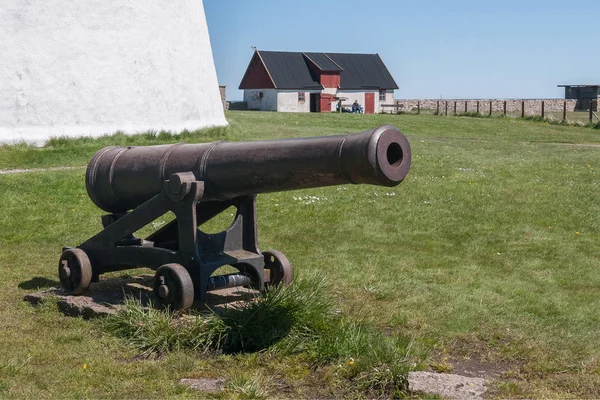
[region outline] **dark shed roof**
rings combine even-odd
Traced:
[[[330,58],[342,68],[340,89],[346,90],[353,89],[382,88],[380,89],[399,89],[396,83],[378,54],[358,54],[336,53],[326,53]]]
[[[342,68],[334,62],[324,53],[303,53],[322,71],[342,71]]]
[[[600,84],[575,84],[573,85],[556,85],[559,87],[600,87]]]
[[[322,85],[313,79],[303,57],[302,53],[296,52],[286,52],[260,51],[259,53],[275,84],[276,88],[281,89],[321,89]]]

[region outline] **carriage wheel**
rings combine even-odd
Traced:
[[[64,250],[60,258],[58,269],[60,282],[63,289],[70,295],[81,295],[89,288],[92,277],[92,268],[89,258],[83,250],[76,248]]]
[[[275,250],[271,250],[263,252],[265,263],[265,269],[269,269],[270,273],[269,286],[273,286],[281,284],[290,285],[293,280],[293,273],[291,263],[285,255],[279,251]]]
[[[168,308],[172,311],[177,311],[187,309],[193,304],[194,298],[194,289],[192,280],[187,270],[182,265],[173,263],[163,265],[157,269],[155,275],[153,283],[153,289],[157,305]]]

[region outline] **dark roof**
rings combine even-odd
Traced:
[[[302,53],[296,52],[284,52],[260,51],[259,53],[269,73],[272,78],[276,88],[281,89],[322,89],[322,85],[313,79],[303,57]]]
[[[346,90],[351,89],[381,88],[382,89],[399,89],[396,83],[378,54],[357,54],[335,53],[326,53],[336,64],[342,67],[340,89]]]
[[[308,53],[294,52],[264,51],[257,51],[263,62],[277,89],[322,89],[322,85],[318,81],[320,77],[312,75],[308,65],[311,61],[322,71],[340,71],[340,89],[345,90],[386,89],[398,89],[398,86],[378,54],[319,53],[312,52]]]
[[[324,53],[302,53],[305,55],[322,71],[342,71],[342,68],[334,62]]]
[[[579,84],[575,85],[558,85],[558,87],[600,87],[600,85],[599,84],[585,85],[587,84],[581,85],[583,84]]]

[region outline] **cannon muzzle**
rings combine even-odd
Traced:
[[[192,172],[197,180],[204,182],[203,201],[231,199],[247,195],[352,183],[391,186],[398,185],[407,175],[411,162],[411,151],[407,139],[396,127],[385,125],[372,130],[346,135],[248,142],[218,142],[198,144],[183,144],[131,147],[111,146],[98,151],[89,163],[86,174],[86,185],[89,196],[99,208],[112,213],[121,213],[137,207],[161,192],[165,182],[173,173]]]

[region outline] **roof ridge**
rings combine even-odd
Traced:
[[[341,71],[344,71],[344,69],[336,62],[326,53],[321,53],[323,54],[330,60],[338,67],[339,67]]]
[[[305,53],[307,52],[302,52],[301,54],[305,57],[320,70],[323,71],[323,69],[313,60]]]
[[[276,89],[278,88],[276,83],[271,74],[267,65],[264,61],[261,55],[259,50],[255,50],[266,71],[273,84],[274,88]]]
[[[379,53],[376,53],[377,58],[378,57],[386,71],[389,75],[389,76],[394,83],[397,88],[399,89],[399,86],[395,80],[393,76],[390,72],[387,66],[383,61]]]

